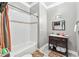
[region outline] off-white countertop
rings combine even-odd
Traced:
[[[50,34],[50,36],[60,37],[64,38],[68,38],[68,35],[62,36],[62,35]]]

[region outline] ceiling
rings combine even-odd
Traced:
[[[54,3],[56,2],[43,2],[41,3],[45,4],[46,8],[47,7],[53,4]],[[27,3],[30,7],[37,3],[38,2],[26,2],[26,5]]]
[[[50,6],[52,4],[56,2],[43,2],[46,6]],[[29,5],[33,5],[34,3],[38,3],[36,2],[25,2]]]
[[[27,4],[31,7],[36,4],[38,3],[36,2],[26,2],[26,4]]]
[[[44,2],[44,4],[48,7],[56,2]]]
[[[59,3],[61,2],[40,2],[43,6],[44,4],[44,7],[48,8],[46,9],[53,7],[53,6],[61,4],[63,2]],[[26,6],[27,4],[30,8],[31,7],[39,2],[26,2]]]

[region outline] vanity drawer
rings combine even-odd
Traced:
[[[59,46],[65,48],[66,48],[66,42],[57,42],[57,46]]]
[[[51,44],[57,44],[57,40],[50,39],[49,42]]]
[[[56,40],[58,40],[58,38],[56,37],[49,36],[49,39]]]

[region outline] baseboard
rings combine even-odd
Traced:
[[[49,44],[44,44],[46,45],[44,45],[39,49],[43,49]]]
[[[75,55],[77,57],[78,57],[78,53],[72,50],[68,50],[69,53]]]
[[[68,53],[72,54],[77,57],[78,57],[78,53],[72,50],[68,50]],[[43,49],[49,44],[46,44],[42,46],[41,49]]]

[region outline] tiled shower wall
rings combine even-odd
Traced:
[[[12,21],[20,21],[20,22],[36,22],[37,21],[37,18],[35,18],[34,16],[31,15],[23,12],[19,10],[14,8],[13,7],[9,6],[9,19],[10,19],[11,39],[12,40],[12,46],[17,46],[17,45],[20,46],[20,44],[26,44],[27,42],[31,41],[35,43],[37,41],[37,24],[23,24],[23,23],[16,23],[16,22],[12,22]],[[15,5],[16,6],[16,4],[18,5],[18,3],[15,4],[13,3],[13,5]],[[25,7],[26,9],[30,9]],[[32,44],[29,44],[32,45]],[[12,3],[11,3],[12,4]],[[29,12],[29,11],[28,11]]]

